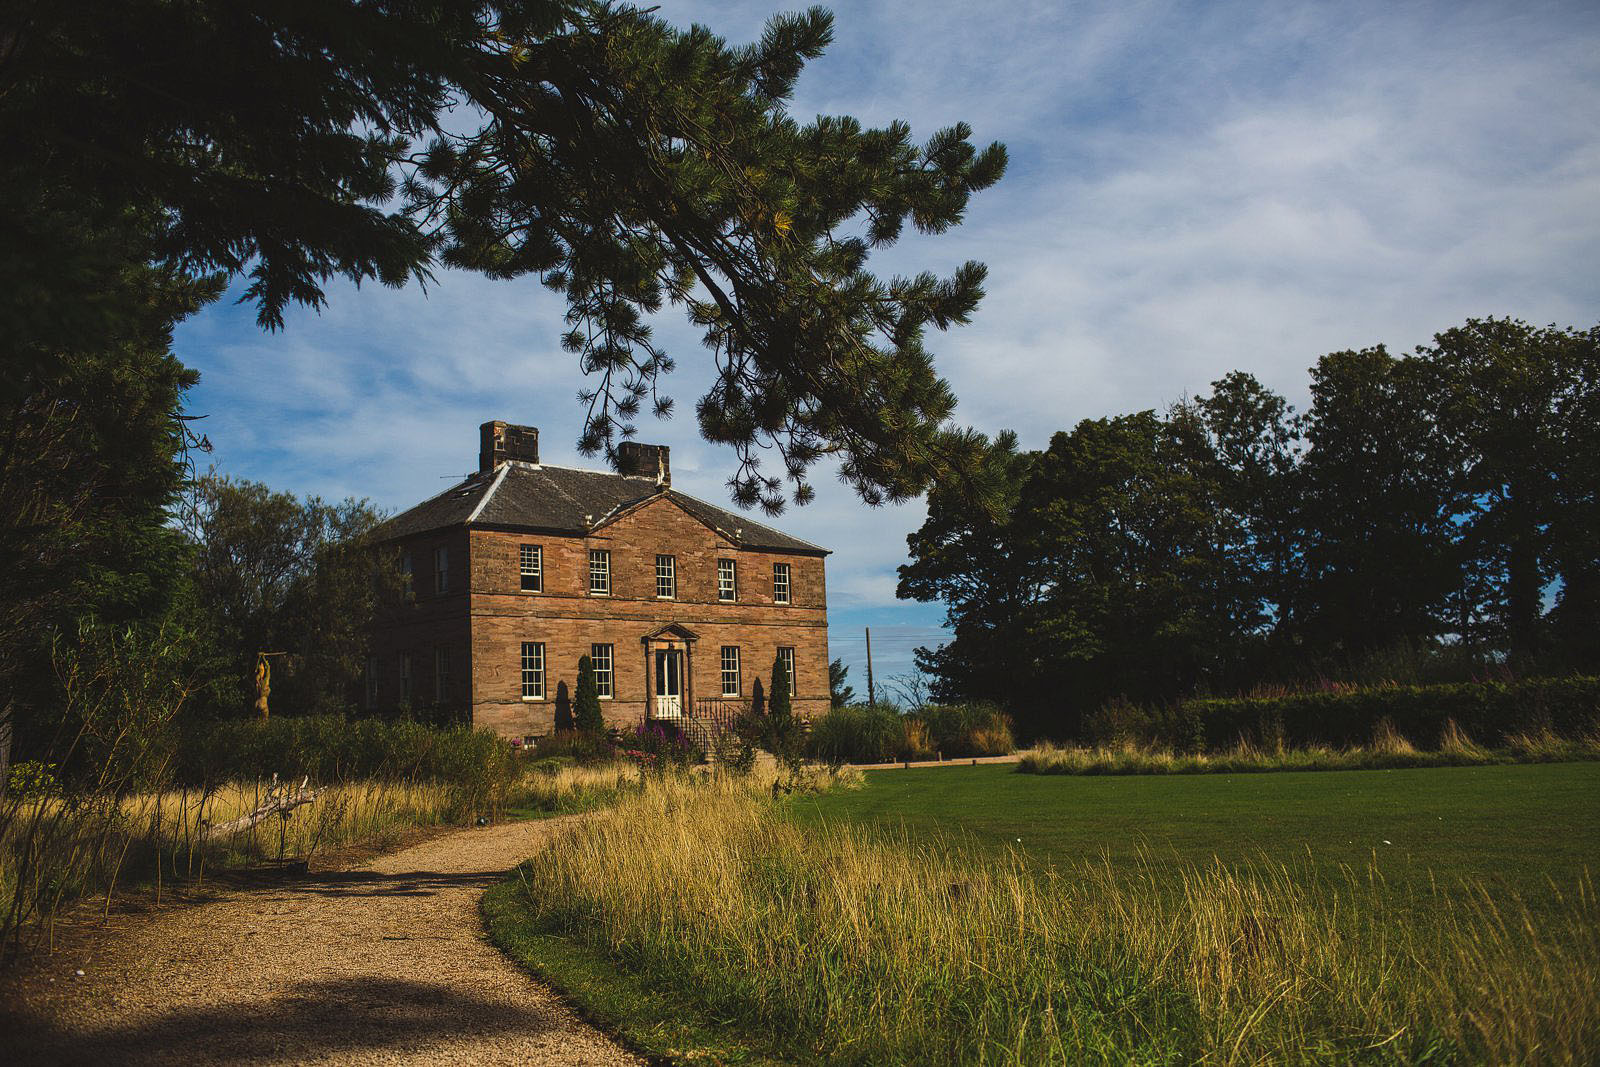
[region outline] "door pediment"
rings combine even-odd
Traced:
[[[678,642],[692,643],[698,640],[698,635],[688,628],[678,623],[668,623],[646,633],[642,638],[644,644]]]

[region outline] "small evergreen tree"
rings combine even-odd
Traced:
[[[766,713],[767,703],[763,686],[759,676],[754,679],[752,689],[751,714],[756,717],[764,717]]]
[[[554,720],[554,728],[557,733],[571,732],[575,727],[572,704],[566,681],[560,681],[557,686],[555,699]]]
[[[772,672],[771,694],[769,700],[769,716],[781,729],[793,720],[789,672],[781,654],[775,657]]]
[[[605,728],[591,656],[585,655],[580,657],[573,711],[577,729],[585,733],[594,734],[602,733]]]

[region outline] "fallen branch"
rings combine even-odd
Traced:
[[[280,787],[275,773],[265,800],[252,813],[218,826],[207,826],[200,835],[203,841],[218,835],[235,833],[249,829],[275,814],[285,815],[297,807],[314,802],[320,794],[321,789],[307,789],[309,777],[304,778],[299,788],[291,791],[287,786]]]

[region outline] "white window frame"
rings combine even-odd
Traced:
[[[434,594],[443,594],[449,591],[449,551],[447,546],[438,546],[433,549],[434,581]]]
[[[737,577],[736,560],[728,558],[717,559],[717,570],[718,598],[719,602],[730,603],[737,602]]]
[[[609,596],[611,592],[610,551],[603,549],[589,549],[589,596]]]
[[[450,651],[449,646],[435,646],[434,653],[434,703],[439,704],[445,703],[449,696],[450,670]]]
[[[792,571],[790,563],[773,563],[773,603],[778,604],[790,604],[792,600]]]
[[[614,663],[614,645],[607,643],[596,643],[591,645],[591,659],[598,697],[605,700],[613,699],[615,694]]]
[[[780,646],[777,650],[778,657],[784,664],[788,673],[790,699],[796,698],[796,652],[794,646]]]
[[[542,592],[542,546],[534,544],[520,544],[519,549],[519,586],[522,592]]]
[[[520,658],[520,691],[522,701],[541,701],[545,699],[545,645],[541,642],[522,642]]]
[[[719,660],[721,689],[721,696],[725,698],[741,696],[742,690],[741,655],[739,646],[721,646]]]
[[[675,556],[668,554],[656,554],[656,599],[670,600],[676,598],[676,579]]]

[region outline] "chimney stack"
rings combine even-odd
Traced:
[[[617,455],[619,473],[632,476],[653,478],[660,487],[671,487],[669,446],[624,442],[618,446]]]
[[[480,472],[491,471],[507,461],[514,460],[535,464],[539,463],[538,428],[511,424],[498,420],[480,425]]]

